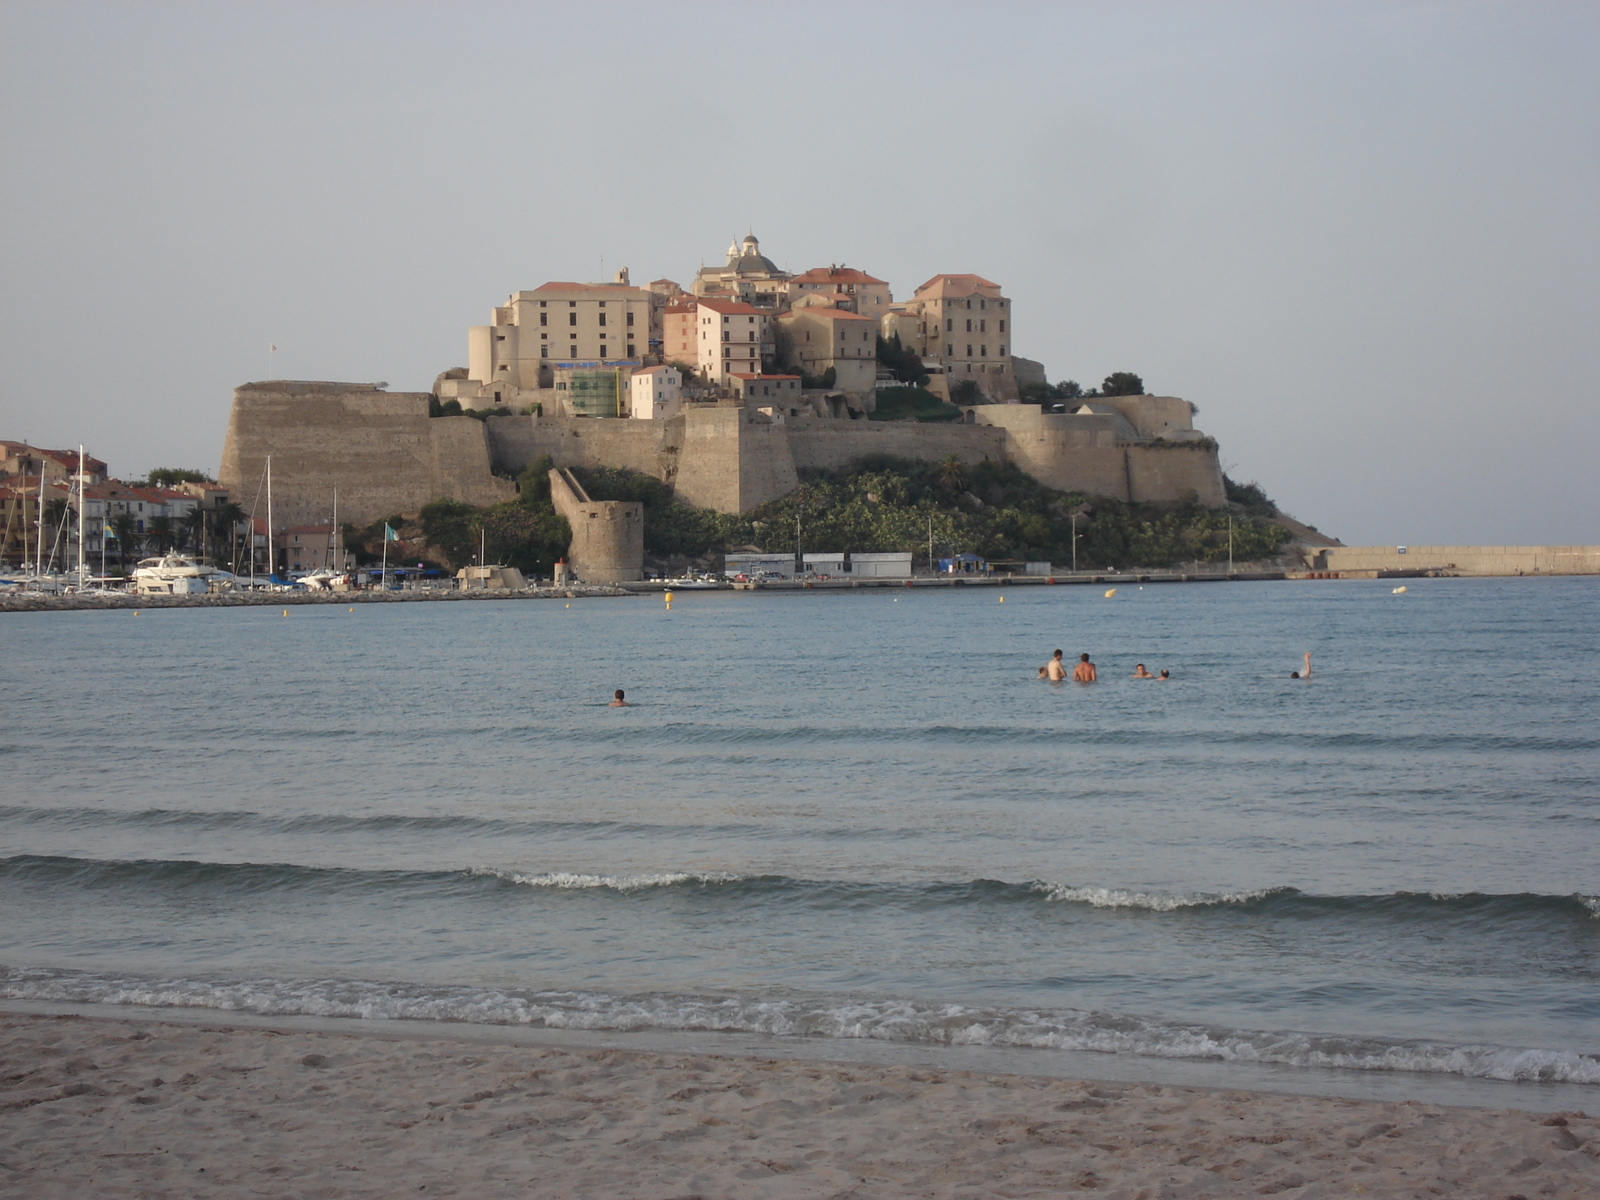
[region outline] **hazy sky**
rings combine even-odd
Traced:
[[[1140,372],[1151,390],[1194,400],[1233,477],[1258,481],[1289,511],[1350,543],[1600,543],[1600,5],[1592,3],[731,3],[0,3],[0,288],[0,435],[54,446],[84,443],[125,478],[159,465],[217,467],[234,385],[267,377],[273,341],[278,378],[375,381],[414,391],[466,360],[466,332],[511,292],[553,279],[687,279],[750,229],[786,269],[846,262],[890,281],[899,300],[936,272],[979,272],[1014,298],[1015,350],[1086,386],[1119,369]]]

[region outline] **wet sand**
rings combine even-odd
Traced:
[[[1333,1197],[1584,1198],[1600,1195],[1600,1122],[1588,1116],[1197,1089],[1150,1083],[1114,1084],[915,1068],[594,1048],[512,1045],[136,1020],[12,1014],[0,1018],[0,1195],[22,1197],[363,1197],[394,1196],[704,1198],[1092,1196],[1150,1200],[1236,1196]]]

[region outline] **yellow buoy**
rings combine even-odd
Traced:
[[[1104,594],[1104,598],[1113,598],[1117,593],[1117,588],[1110,588]]]
[[[282,614],[285,618],[289,615],[289,610],[285,609],[286,610],[282,610]]]
[[[348,611],[353,613],[355,611],[354,610],[353,606],[351,606]]]
[[[565,608],[570,609],[570,603],[569,603],[565,605]]]
[[[1005,598],[1002,594],[999,598],[999,603],[1003,603],[1005,602]]]
[[[670,605],[674,598],[674,594],[670,591],[666,591],[664,594],[664,599],[666,604]]]
[[[1399,594],[1407,592],[1407,586],[1400,586],[1392,590],[1392,594]]]

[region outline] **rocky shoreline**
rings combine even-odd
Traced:
[[[635,593],[610,585],[507,589],[368,591],[331,592],[325,591],[237,592],[200,595],[54,595],[27,592],[0,596],[0,612],[76,611],[89,610],[255,607],[284,607],[314,605],[342,605],[450,601],[526,599],[572,599],[626,596]]]

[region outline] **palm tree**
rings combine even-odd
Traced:
[[[164,515],[158,515],[150,519],[146,533],[146,540],[159,553],[165,553],[172,548],[175,541],[174,523],[171,517]]]
[[[212,510],[211,515],[213,536],[227,543],[231,562],[230,569],[237,573],[238,557],[236,542],[239,528],[247,522],[249,516],[238,502],[229,501]]]
[[[949,454],[938,464],[936,477],[941,486],[953,492],[965,490],[964,464],[956,454]]]
[[[58,497],[48,501],[45,507],[45,516],[47,529],[53,525],[54,533],[51,537],[49,554],[47,562],[53,563],[57,546],[60,545],[65,559],[66,541],[64,534],[75,515],[68,500]]]
[[[118,564],[125,569],[130,551],[137,554],[142,538],[138,531],[135,519],[126,512],[121,512],[112,517],[108,523],[112,535],[118,543]]]
[[[205,550],[206,516],[204,509],[197,505],[181,520],[180,548],[191,547],[203,555]]]

